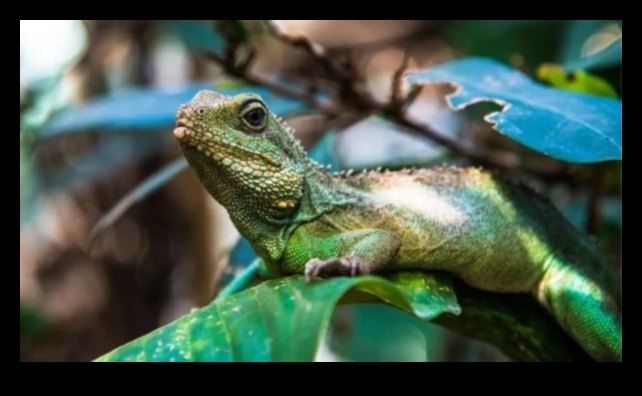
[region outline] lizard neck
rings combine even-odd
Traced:
[[[300,198],[298,209],[292,223],[299,224],[305,222],[310,221],[323,215],[331,211],[335,208],[354,201],[354,197],[350,194],[350,190],[344,180],[334,176],[328,171],[311,162],[306,165],[301,200]]]

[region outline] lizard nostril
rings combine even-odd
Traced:
[[[179,127],[189,127],[189,128],[193,127],[193,124],[191,120],[191,115],[189,111],[186,107],[181,106],[179,109],[176,120],[176,126]]]

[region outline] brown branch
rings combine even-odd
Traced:
[[[328,57],[326,49],[322,46],[309,40],[305,37],[292,35],[284,33],[281,30],[277,25],[270,21],[265,21],[269,33],[278,40],[288,45],[302,49],[312,57],[325,69],[329,76],[337,79],[340,81],[350,80],[349,72],[338,62],[334,58]]]
[[[318,99],[313,90],[306,89],[306,90],[295,89],[262,77],[250,74],[247,68],[239,67],[229,60],[224,58],[213,52],[207,52],[206,57],[220,65],[228,75],[242,79],[250,84],[264,87],[277,94],[283,96],[298,99],[314,108],[325,115],[332,117],[338,116],[340,112],[332,102],[323,102]]]
[[[273,24],[267,24],[271,32],[279,39],[288,44],[305,49],[341,83],[341,102],[330,100],[321,101],[315,94],[315,89],[311,86],[301,89],[296,89],[250,73],[248,64],[238,64],[236,60],[237,47],[229,47],[224,58],[213,52],[205,53],[209,58],[221,66],[226,73],[254,85],[262,86],[279,95],[297,99],[309,105],[324,115],[334,118],[346,113],[378,113],[388,116],[391,120],[417,134],[423,135],[433,141],[446,147],[454,153],[486,166],[490,166],[508,170],[520,169],[547,178],[558,178],[566,167],[552,168],[531,167],[520,163],[512,153],[506,151],[482,152],[453,138],[442,134],[423,124],[418,123],[407,116],[405,109],[418,95],[420,90],[414,87],[405,98],[392,100],[387,103],[380,103],[361,85],[355,69],[338,63],[332,58],[328,58],[324,48],[304,38],[289,36],[280,32]],[[405,55],[402,65],[393,78],[399,85],[408,61]],[[398,91],[393,98],[401,97],[400,88],[394,88]],[[561,178],[567,178],[564,173]]]
[[[400,109],[404,106],[405,98],[402,98],[403,82],[403,75],[408,67],[410,57],[408,51],[404,51],[403,58],[401,64],[394,74],[392,80],[391,87],[390,104],[389,104],[391,108],[396,108]]]

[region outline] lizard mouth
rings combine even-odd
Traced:
[[[278,164],[272,159],[266,156],[261,153],[257,153],[237,146],[228,145],[218,142],[214,142],[204,138],[204,135],[182,122],[178,120],[176,127],[173,131],[174,136],[180,143],[186,147],[190,147],[199,151],[206,155],[210,156],[214,153],[218,151],[216,145],[219,149],[226,146],[228,153],[233,148],[234,150],[243,152],[250,156],[255,157],[264,164],[269,166],[278,168]]]
[[[192,135],[192,136],[196,134],[196,132],[185,123],[181,120],[179,120],[176,125],[176,127],[173,131],[173,133],[176,139],[180,141],[185,139],[186,136]]]

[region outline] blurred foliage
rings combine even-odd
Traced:
[[[608,97],[617,99],[618,95],[614,88],[605,80],[599,77],[593,75],[583,70],[566,71],[562,66],[554,64],[542,64],[537,71],[537,77],[541,80],[546,82],[555,87],[559,88],[588,94]]]
[[[21,360],[89,360],[178,317],[212,299],[213,294],[241,273],[257,257],[243,238],[232,248],[219,241],[235,238],[228,220],[213,211],[202,187],[186,172],[170,133],[177,107],[205,87],[232,94],[251,90],[263,96],[276,114],[289,116],[313,158],[335,169],[416,166],[428,166],[437,162],[466,163],[446,148],[380,117],[361,114],[332,118],[296,117],[312,111],[308,105],[265,88],[229,79],[201,54],[206,51],[226,57],[238,45],[237,62],[255,61],[251,71],[299,90],[314,82],[315,92],[335,90],[337,83],[300,48],[290,48],[272,37],[261,21],[139,21],[21,21],[20,166],[21,266]],[[400,297],[398,286],[377,277],[353,279],[334,279],[307,289],[294,277],[281,289],[275,280],[217,301],[109,354],[107,360],[124,360],[161,353],[160,360],[180,359],[179,352],[190,352],[192,360],[312,360],[329,323],[330,360],[382,361],[505,360],[499,351],[382,305],[346,305],[330,316],[344,292],[362,299],[369,293],[410,312],[410,296]],[[595,80],[611,86],[621,95],[621,21],[596,21],[329,21],[305,25],[300,21],[289,21],[291,28],[321,43],[350,43],[328,47],[332,58],[352,60],[370,90],[378,97],[390,96],[390,77],[396,72],[403,52],[409,52],[414,73],[456,57],[485,56],[532,75],[546,62],[561,65],[562,77],[536,76],[555,87],[596,94]],[[472,321],[449,323],[451,315],[442,315],[438,323],[500,346],[509,357],[522,360],[564,360],[584,358],[527,296],[504,300],[482,297],[457,284],[460,303]],[[619,267],[621,247],[621,161],[599,167],[575,167],[564,177],[539,178],[522,173],[549,193],[572,221],[590,228],[598,212],[596,235]],[[508,148],[526,163],[549,163],[553,159],[523,150],[482,123],[445,110],[440,104],[443,92],[426,86],[408,113],[448,136],[480,148]],[[461,84],[467,90],[480,89],[478,97],[522,105],[538,117],[533,98],[544,94],[569,98],[559,91],[547,90],[528,80],[530,98],[508,93],[504,86],[491,91],[474,85],[486,75],[512,75],[516,72],[489,62],[466,79],[450,64],[427,70],[428,74],[440,71],[445,80]],[[609,117],[616,129],[594,131],[607,133],[620,128],[620,151],[614,155],[607,144],[591,151],[559,132],[554,137],[557,158],[581,162],[621,158],[621,102],[618,117]],[[293,315],[305,300],[280,300],[280,296],[322,292],[324,298],[311,300],[315,305],[314,322],[305,320],[302,332],[275,314]],[[522,138],[506,129],[502,132],[538,151],[552,154],[538,139],[523,139],[548,127],[524,124]],[[202,333],[209,327],[221,329],[208,315],[220,315],[224,306],[230,341]],[[556,346],[542,349],[529,344],[534,329]],[[89,235],[97,223],[105,233],[89,251]],[[503,340],[507,328],[522,336]],[[587,104],[605,103],[603,99],[585,97]],[[487,323],[475,330],[461,323]],[[570,75],[580,77],[575,85],[566,84]],[[217,356],[214,343],[228,349]],[[570,107],[561,117],[577,116]],[[182,339],[184,330],[195,338]],[[242,305],[241,316],[232,310]]]
[[[42,129],[41,138],[51,138],[62,134],[87,132],[88,130],[109,131],[121,131],[125,129],[137,129],[164,133],[174,124],[177,110],[180,105],[189,101],[198,92],[205,89],[214,90],[229,95],[233,95],[249,91],[254,92],[262,96],[278,114],[288,115],[305,111],[306,105],[300,102],[277,96],[264,88],[241,85],[233,86],[229,84],[222,87],[209,83],[200,83],[172,89],[134,89],[101,98],[85,105],[65,112],[54,118]]]

